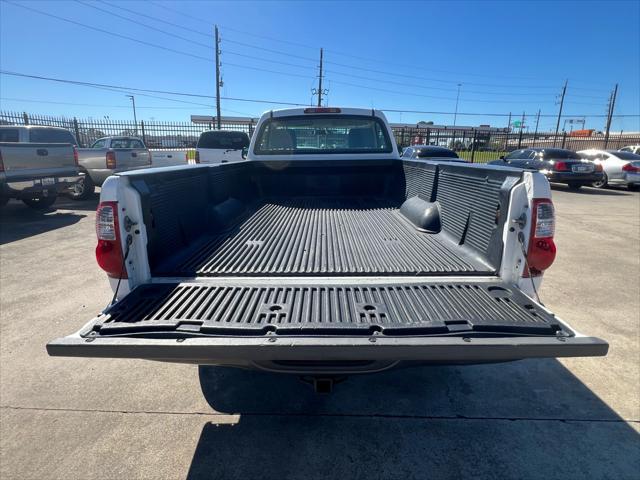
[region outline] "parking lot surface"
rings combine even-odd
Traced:
[[[557,260],[545,277],[540,299],[553,311],[583,333],[606,339],[611,344],[608,357],[536,360],[497,365],[417,368],[346,379],[328,396],[316,396],[310,387],[292,377],[244,371],[127,360],[50,358],[44,349],[48,340],[74,332],[108,303],[112,294],[106,277],[94,262],[94,213],[98,197],[86,202],[58,201],[57,210],[42,215],[12,201],[0,214],[0,479],[306,478],[616,478],[636,478],[640,469],[640,196],[636,191],[584,189],[577,193],[554,186],[553,195],[557,213]]]

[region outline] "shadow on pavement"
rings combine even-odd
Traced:
[[[98,203],[98,195],[94,198],[82,201],[75,201],[63,197],[59,198],[51,208],[45,211],[37,211],[28,207],[21,202],[13,200],[5,206],[0,209],[0,244],[6,244],[36,235],[68,226],[76,223],[87,215],[75,212],[90,211],[95,211]]]
[[[189,480],[208,478],[455,478],[463,476],[482,478],[633,478],[640,467],[638,444],[640,436],[613,411],[556,360],[540,360],[498,365],[454,367],[423,367],[349,378],[328,395],[316,395],[310,387],[293,376],[211,367],[200,367],[200,381],[206,399],[216,412],[241,414],[237,425],[204,424],[188,475]]]

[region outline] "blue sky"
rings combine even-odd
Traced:
[[[457,124],[507,126],[507,117],[484,115],[513,113],[514,118],[526,113],[526,123],[533,127],[538,109],[542,110],[540,129],[555,129],[556,101],[565,79],[569,79],[564,112],[571,118],[580,115],[605,115],[608,97],[615,83],[620,84],[615,113],[637,116],[614,118],[612,128],[640,131],[640,1],[619,2],[293,2],[60,1],[9,2],[0,3],[0,65],[2,70],[64,79],[145,89],[208,95],[215,94],[213,24],[218,23],[222,39],[223,97],[302,103],[312,102],[311,89],[316,86],[319,48],[324,47],[328,104],[406,110],[387,114],[391,121],[412,123],[421,120],[452,124],[453,114],[411,113],[405,111],[454,112],[458,87],[461,83]],[[139,119],[186,121],[191,114],[215,114],[214,99],[125,90],[111,90],[0,75],[1,109],[82,117],[128,119],[132,117],[128,93],[135,94]],[[279,105],[222,100],[222,115],[255,116]],[[605,118],[590,116],[585,119],[587,128],[603,129]],[[22,8],[14,3],[59,17],[55,18]],[[61,18],[84,24],[91,28],[65,22]],[[134,37],[139,42],[117,36]]]

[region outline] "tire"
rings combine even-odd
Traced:
[[[572,182],[568,184],[569,188],[570,189],[576,191],[580,190],[580,189],[583,185],[584,184]]]
[[[83,174],[81,180],[76,183],[73,188],[68,194],[71,199],[78,201],[87,199],[91,197],[95,192],[95,185],[91,178],[88,174]]]
[[[608,178],[606,174],[607,173],[603,173],[603,177],[601,181],[592,183],[591,186],[595,188],[606,188],[608,185]]]
[[[57,193],[50,193],[46,196],[27,198],[23,198],[22,200],[24,204],[35,210],[41,211],[45,210],[52,206],[55,202],[57,198]]]

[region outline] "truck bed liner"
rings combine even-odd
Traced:
[[[368,197],[289,197],[263,199],[249,207],[240,220],[231,228],[215,236],[208,236],[159,269],[155,275],[177,276],[257,275],[372,274],[428,274],[432,275],[481,274],[493,273],[489,267],[445,235],[424,233],[415,228],[399,211],[399,205],[388,199]]]
[[[92,330],[102,335],[154,332],[183,332],[189,334],[256,335],[272,333],[289,335],[302,334],[372,334],[377,332],[386,335],[447,334],[465,331],[519,334],[555,335],[561,328],[555,317],[530,300],[518,290],[496,281],[446,281],[382,283],[366,285],[341,282],[323,284],[300,282],[294,284],[284,280],[278,285],[256,279],[228,279],[216,279],[215,286],[208,281],[198,282],[146,284],[139,287],[100,317]]]

